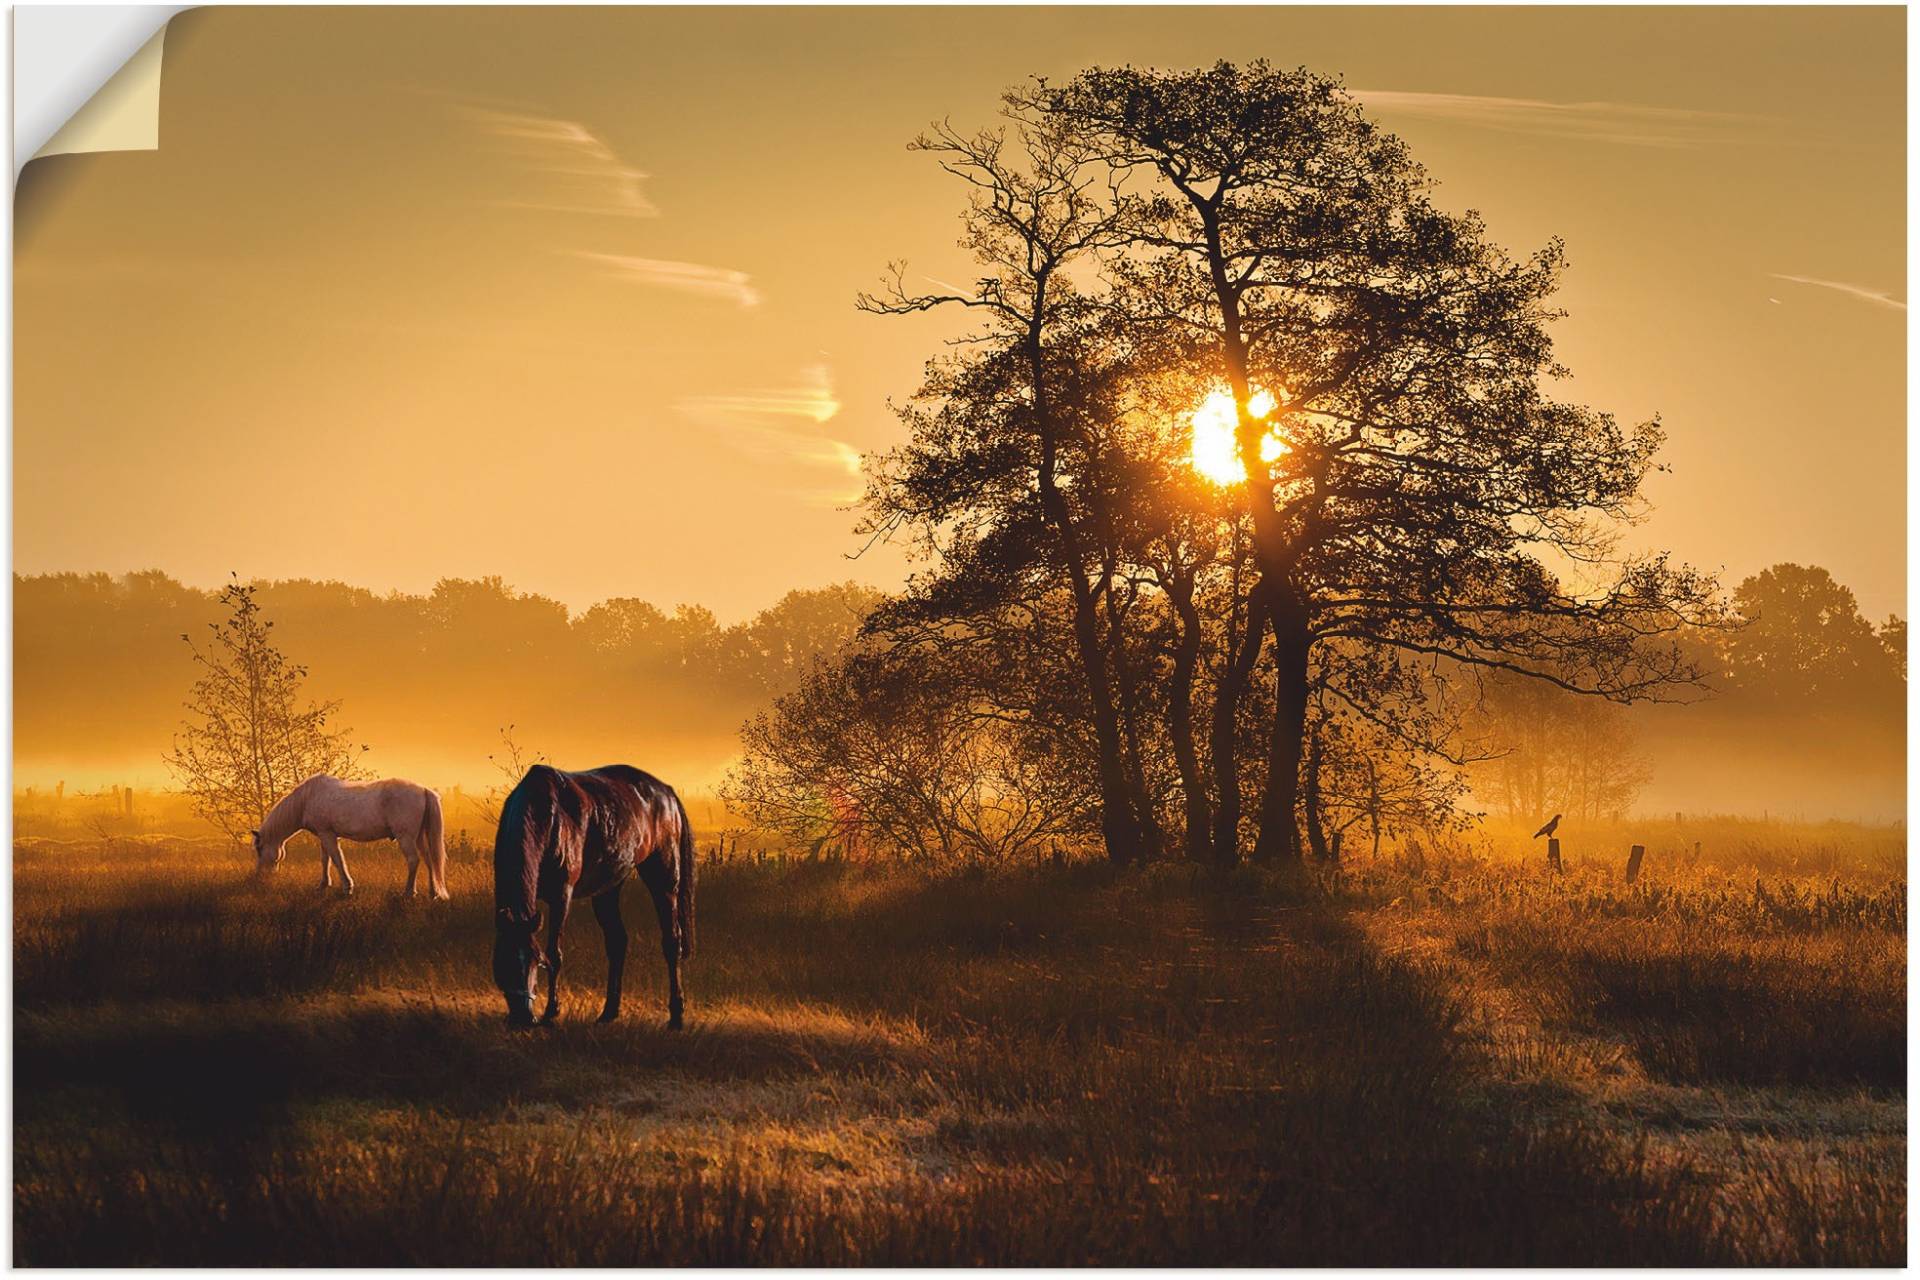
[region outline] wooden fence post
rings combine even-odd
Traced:
[[[1631,847],[1630,856],[1626,871],[1626,883],[1631,884],[1636,881],[1645,852],[1645,846],[1636,844]]]
[[[1550,868],[1557,873],[1564,872],[1561,854],[1561,845],[1557,837],[1549,837],[1547,845],[1547,855]]]

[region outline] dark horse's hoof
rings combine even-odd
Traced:
[[[506,1018],[507,1026],[515,1028],[529,1028],[533,1026],[534,1022],[531,1014],[510,1013]]]
[[[667,1029],[671,1031],[679,1031],[684,1029],[684,1022],[681,1017],[675,1016],[670,1018],[667,1024]]]
[[[606,1010],[601,1013],[596,1020],[596,1023],[602,1025],[612,1023],[618,1020],[619,1016],[619,1010]]]

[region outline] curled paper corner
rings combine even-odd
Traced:
[[[29,161],[59,155],[158,149],[161,78],[165,41],[170,21],[189,6],[151,5],[111,6],[69,6],[23,5],[15,8],[15,111],[14,156],[17,178]]]
[[[158,150],[159,143],[159,104],[163,47],[166,29],[163,25],[34,155],[35,159],[51,155],[106,151]]]

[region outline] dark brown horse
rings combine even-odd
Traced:
[[[548,969],[547,1003],[541,1021],[557,1018],[562,930],[574,896],[590,897],[605,939],[609,966],[606,1002],[599,1022],[617,1019],[628,936],[619,908],[620,887],[635,874],[648,889],[656,911],[668,973],[670,1028],[683,1026],[681,964],[693,950],[695,872],[693,834],[684,807],[673,789],[643,771],[622,764],[571,773],[536,764],[514,788],[503,806],[495,847],[496,905],[495,979],[507,999],[509,1024],[531,1025],[535,964]],[[549,909],[544,954],[536,938],[539,902]]]

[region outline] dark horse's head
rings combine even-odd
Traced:
[[[539,966],[545,962],[535,937],[539,922],[537,913],[522,921],[505,906],[497,911],[493,964],[495,981],[507,1000],[509,1025],[528,1026],[533,1024],[532,1001]]]

